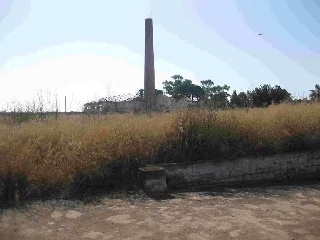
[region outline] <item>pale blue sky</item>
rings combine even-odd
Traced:
[[[67,95],[69,110],[76,110],[85,102],[109,95],[132,93],[143,87],[144,21],[145,17],[152,17],[154,21],[154,43],[156,75],[156,88],[162,88],[162,82],[175,74],[180,74],[199,84],[199,80],[212,79],[215,83],[230,85],[232,90],[245,90],[267,83],[272,85],[279,84],[297,97],[307,96],[316,83],[320,83],[320,0],[314,0],[90,0],[0,0],[0,80],[2,84],[0,99],[0,107],[9,102],[29,100],[41,90],[57,94],[62,108],[64,96]]]

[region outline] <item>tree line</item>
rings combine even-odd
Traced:
[[[287,90],[282,88],[278,85],[272,86],[269,84],[265,84],[245,92],[242,91],[238,93],[235,89],[230,95],[229,92],[231,87],[225,84],[222,86],[216,84],[210,79],[200,81],[200,85],[195,84],[189,79],[185,79],[180,75],[173,75],[170,80],[165,80],[163,83],[163,90],[156,89],[156,95],[161,95],[165,94],[177,100],[185,97],[194,102],[204,101],[206,105],[218,108],[233,107],[265,107],[274,104],[278,104],[283,102],[292,100],[292,95]],[[320,100],[320,87],[317,83],[314,90],[310,90],[310,94],[309,96],[311,100]],[[137,95],[143,98],[143,89],[140,89]]]

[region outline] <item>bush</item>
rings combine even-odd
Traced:
[[[178,139],[175,140],[161,147],[155,158],[157,163],[164,162],[181,162],[188,161],[211,160],[219,161],[223,159],[233,159],[237,157],[266,153],[271,153],[273,148],[266,142],[260,145],[248,137],[242,135],[234,128],[236,123],[231,119],[225,119],[221,122],[218,118],[218,112],[211,110],[192,110],[181,114],[177,128],[180,133]]]
[[[280,149],[283,151],[290,152],[296,151],[311,150],[319,149],[320,147],[320,137],[313,134],[299,134],[301,135],[296,135],[288,137],[284,139],[283,140],[280,145]]]
[[[10,172],[5,176],[0,178],[0,207],[5,207],[3,208],[9,207],[22,205],[26,198],[30,193],[30,183],[28,182],[27,177],[23,174],[19,174]]]
[[[116,160],[109,162],[101,162],[96,168],[84,171],[80,171],[76,173],[70,186],[69,191],[70,197],[78,197],[82,198],[95,193],[96,191],[105,190],[131,190],[136,188],[138,168],[145,166],[147,164],[147,160],[135,158],[130,159],[126,159]]]

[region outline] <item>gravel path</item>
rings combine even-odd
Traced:
[[[151,199],[142,194],[134,195],[105,196],[100,198],[98,202],[91,203],[86,205],[79,202],[60,201],[35,202],[22,209],[7,210],[0,214],[0,240],[27,239],[33,240],[56,239],[193,239],[247,239],[274,239],[278,240],[295,239],[320,239],[320,181],[312,183],[286,186],[276,186],[234,189],[230,188],[210,190],[199,192],[172,193],[170,198],[162,200]]]

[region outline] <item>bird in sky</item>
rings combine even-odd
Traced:
[[[264,34],[262,33],[257,34],[260,36],[261,36]]]

